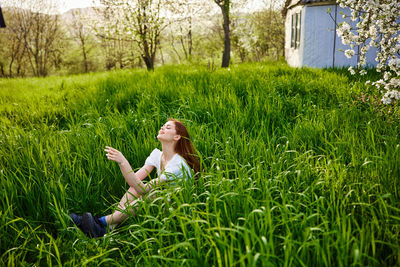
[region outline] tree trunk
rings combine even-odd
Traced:
[[[81,34],[80,33],[80,37],[82,52],[83,58],[84,70],[86,74],[88,71],[88,63],[86,47],[85,42],[84,36]]]
[[[192,53],[193,42],[192,39],[192,19],[193,18],[189,17],[189,24],[188,41],[188,51],[189,59],[191,59]]]
[[[181,45],[185,55],[185,59],[187,60],[188,58],[188,54],[186,50],[184,36],[182,35],[180,35],[180,39],[179,37],[181,44]],[[182,34],[182,28],[181,26],[180,31]]]
[[[5,77],[4,65],[0,62],[0,73],[1,75],[0,74],[1,77]]]
[[[163,54],[162,50],[162,46],[160,44],[159,49],[160,52],[162,65],[166,64],[165,63]]]
[[[0,6],[0,28],[5,28],[6,26],[3,16],[2,11]]]
[[[174,36],[172,33],[171,46],[172,50],[174,51],[177,56],[179,60],[179,62],[181,61],[181,57],[180,54],[175,47],[174,43],[175,41]]]
[[[278,63],[279,61],[279,53],[280,55],[279,47],[276,47],[276,57]]]
[[[217,3],[221,9],[223,17],[224,40],[224,47],[222,60],[222,64],[221,66],[225,68],[229,67],[230,57],[230,30],[229,23],[230,25],[229,14],[229,0],[225,0],[218,3]]]
[[[153,70],[154,68],[154,61],[153,63],[149,52],[149,48],[147,40],[145,39],[146,35],[147,34],[143,34],[144,38],[142,36],[142,45],[143,51],[142,56],[143,60],[145,63],[147,70]],[[144,32],[146,32],[146,28],[143,29],[145,29]]]
[[[82,48],[83,51],[81,52],[83,52],[84,66],[85,73],[89,72],[88,71],[88,64],[86,52],[84,45]]]
[[[154,62],[152,62],[151,58],[144,55],[142,55],[143,60],[145,63],[147,70],[154,70]]]
[[[9,65],[9,77],[11,78],[13,76],[12,71],[12,66],[14,61],[14,57],[12,55]]]

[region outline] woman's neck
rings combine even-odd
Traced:
[[[168,162],[168,161],[172,159],[172,157],[176,154],[175,149],[175,142],[170,142],[172,143],[162,143],[162,151],[164,159]]]

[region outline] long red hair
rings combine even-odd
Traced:
[[[188,165],[193,169],[196,174],[200,171],[200,166],[197,153],[195,150],[190,138],[189,134],[185,125],[181,122],[179,120],[170,118],[168,121],[172,121],[174,123],[175,127],[176,133],[182,137],[178,140],[174,151],[184,158]]]

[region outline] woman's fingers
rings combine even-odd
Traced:
[[[115,160],[115,157],[112,155],[106,154],[108,155],[106,155],[109,160]]]
[[[106,154],[107,158],[108,159],[116,162],[120,162],[123,158],[123,157],[122,153],[115,149],[111,147],[107,146],[105,147],[107,148],[103,150],[108,154]]]
[[[111,147],[106,146],[106,149],[104,149],[105,152],[110,153],[118,153],[119,151]]]
[[[119,151],[111,147],[107,146],[106,147],[105,151],[107,152],[111,151],[109,152],[119,153]]]

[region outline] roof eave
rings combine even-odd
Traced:
[[[286,0],[285,3],[285,4],[281,12],[282,16],[285,17],[286,17],[287,12],[289,9],[294,7],[298,5],[318,6],[323,5],[330,5],[335,4],[338,2],[335,0],[300,0],[294,1],[290,0]]]

